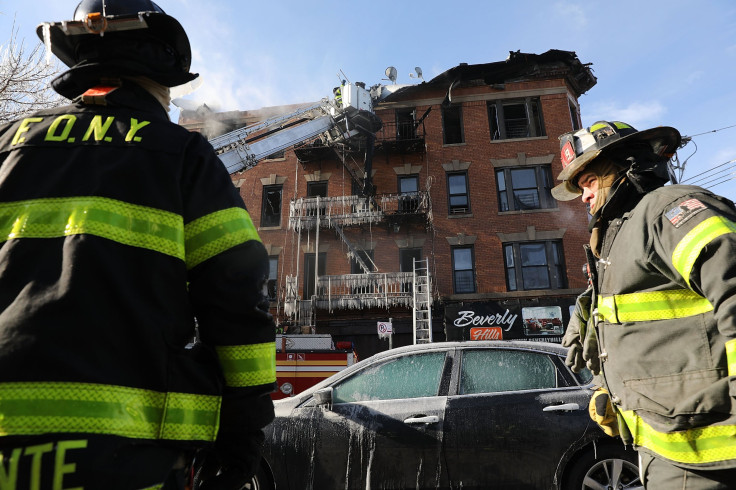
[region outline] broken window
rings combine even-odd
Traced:
[[[541,165],[499,169],[496,173],[496,181],[498,193],[499,211],[511,211],[556,208],[557,204],[555,199],[551,195],[551,171],[549,165]]]
[[[456,294],[471,293],[475,293],[476,289],[475,282],[474,253],[472,246],[459,246],[452,248],[452,263],[453,273],[454,291]]]
[[[462,214],[469,213],[469,197],[467,179],[467,172],[463,171],[464,172],[448,173],[447,178],[449,213],[452,214]]]
[[[261,222],[261,227],[275,227],[280,226],[281,222],[282,190],[282,185],[271,185],[263,187],[263,192]]]
[[[502,99],[488,102],[489,123],[492,140],[499,140],[545,136],[543,121],[541,111],[540,99],[529,97],[524,99]]]
[[[455,144],[464,143],[464,136],[462,120],[462,112],[460,104],[455,106],[443,107],[442,112],[443,136],[443,144]]]
[[[396,126],[397,134],[396,136],[397,140],[412,140],[417,138],[415,121],[416,117],[416,108],[405,108],[403,109],[396,109]]]
[[[570,101],[569,104],[570,113],[573,132],[574,131],[581,129],[580,117],[576,106]]]
[[[564,272],[562,246],[560,241],[550,240],[535,242],[512,242],[503,244],[508,291],[542,289],[564,289],[566,285],[566,278]]]

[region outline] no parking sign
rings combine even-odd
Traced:
[[[377,325],[377,330],[379,335],[385,335],[392,334],[393,332],[392,323],[390,322],[378,322]]]

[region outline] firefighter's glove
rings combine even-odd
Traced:
[[[259,463],[264,436],[262,431],[255,431],[254,433],[244,437],[241,433],[236,437],[231,437],[227,434],[218,435],[214,448],[206,452],[200,464],[195,466],[195,483],[194,488],[198,490],[240,490],[248,483],[250,483]]]
[[[239,490],[249,483],[256,472],[260,463],[264,439],[264,434],[261,428],[268,424],[273,418],[273,404],[268,394],[256,397],[231,395],[223,397],[221,412],[220,425],[214,447],[204,452],[195,464],[194,489],[201,490]]]
[[[583,355],[584,339],[587,329],[587,324],[590,318],[589,314],[590,310],[591,298],[593,292],[592,288],[589,288],[577,298],[575,307],[562,340],[562,346],[568,347],[568,354],[565,363],[576,373],[580,372],[586,365]]]
[[[594,375],[599,375],[601,366],[600,361],[597,334],[595,329],[591,324],[586,333],[582,348],[582,356],[585,361],[588,368]]]
[[[612,437],[619,435],[618,418],[611,404],[609,393],[604,388],[600,388],[594,392],[589,404],[589,412],[591,419],[597,423],[606,434]]]

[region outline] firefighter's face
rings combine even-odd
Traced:
[[[597,210],[594,208],[599,187],[599,180],[597,175],[593,172],[582,172],[577,182],[577,186],[582,190],[582,201],[589,206],[591,214]]]

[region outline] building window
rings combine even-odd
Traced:
[[[328,181],[315,181],[313,182],[307,182],[307,197],[317,197],[315,196],[323,197],[327,197]]]
[[[462,113],[461,106],[457,105],[456,106],[444,107],[442,110],[443,138],[443,144],[455,144],[464,143],[464,134],[462,120]]]
[[[281,220],[282,190],[282,185],[271,185],[263,187],[263,192],[261,222],[261,227],[275,227],[280,226]]]
[[[550,190],[552,184],[550,166],[530,166],[528,167],[505,168],[496,171],[496,180],[498,193],[499,211],[527,210],[557,208],[556,200],[552,198]]]
[[[449,213],[452,214],[464,214],[470,212],[469,203],[469,198],[467,176],[467,172],[458,172],[456,173],[448,173],[447,178]]]
[[[572,127],[573,131],[575,131],[581,129],[581,125],[579,115],[576,106],[571,102],[570,101],[569,105]]]
[[[398,212],[409,213],[416,212],[419,204],[418,194],[419,186],[419,179],[418,175],[409,175],[407,176],[399,176],[398,181],[399,198],[398,207]]]
[[[492,140],[499,140],[545,136],[543,121],[541,111],[541,106],[539,98],[526,98],[524,99],[504,99],[488,102],[489,121]]]
[[[416,139],[416,126],[415,121],[416,109],[414,108],[396,109],[396,116],[397,140],[411,140]]]
[[[370,270],[374,269],[373,265],[374,251],[372,250],[358,250],[357,254],[362,261]],[[360,265],[358,261],[352,256],[350,260],[351,270],[351,274],[359,274],[368,273]]]
[[[273,302],[277,301],[277,288],[278,266],[278,256],[269,256],[269,275],[267,283],[267,294],[268,300]]]
[[[452,260],[454,287],[455,294],[472,293],[476,292],[475,281],[473,246],[452,247]]]
[[[504,244],[504,252],[508,291],[543,289],[564,289],[566,285],[561,241],[541,241],[539,242],[517,242]]]

